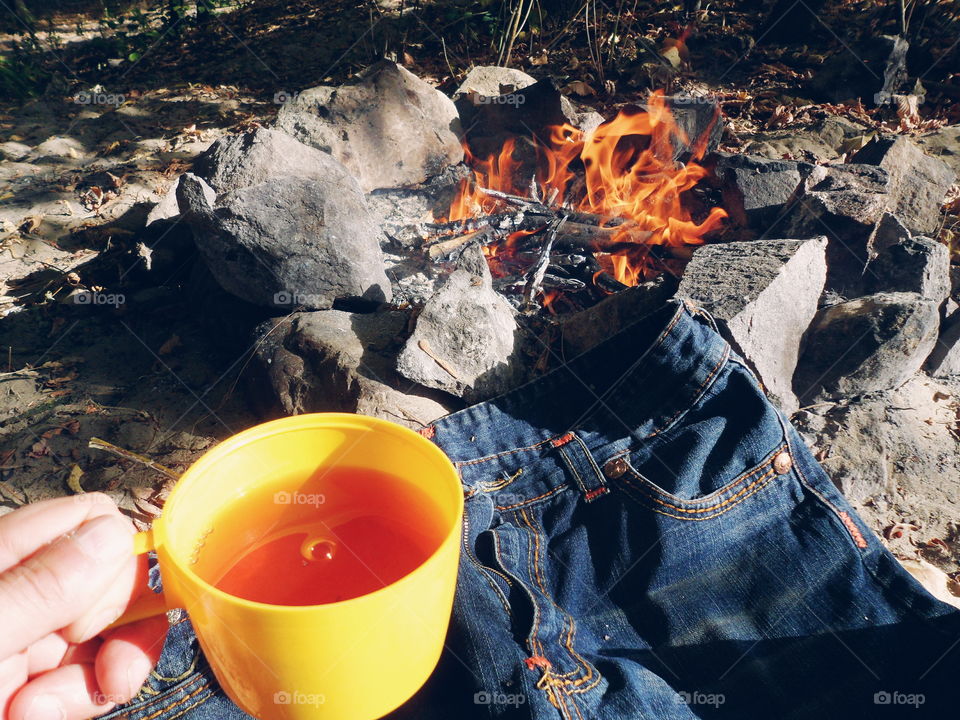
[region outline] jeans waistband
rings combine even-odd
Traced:
[[[728,358],[730,347],[716,331],[712,318],[687,300],[673,300],[586,352],[541,377],[506,394],[448,416],[436,422],[426,431],[456,464],[467,487],[472,483],[464,469],[485,461],[497,459],[499,471],[508,472],[513,464],[521,468],[530,453],[560,445],[574,437],[601,464],[628,444],[651,440],[672,426],[703,395]]]

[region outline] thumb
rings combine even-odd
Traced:
[[[104,592],[122,571],[133,555],[133,531],[128,522],[119,515],[104,515],[85,522],[74,532],[61,537],[0,575],[0,611],[4,618],[4,631],[0,636],[0,660],[24,649],[37,640],[64,627],[93,610],[102,600]]]

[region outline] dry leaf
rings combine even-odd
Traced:
[[[46,431],[40,436],[44,439],[48,439],[60,434],[64,431],[62,427],[57,427]]]
[[[63,429],[70,435],[75,435],[79,432],[80,428],[80,424],[79,420],[74,419],[67,422],[63,425]]]
[[[590,85],[583,81],[578,80],[570,83],[565,86],[564,90],[582,97],[594,95],[597,93]]]
[[[182,345],[182,342],[177,334],[173,334],[169,339],[162,344],[157,353],[162,356],[170,354],[173,350]]]
[[[19,231],[25,234],[32,233],[42,222],[42,217],[38,216],[30,216],[23,220],[19,226]]]
[[[548,54],[546,50],[543,50],[540,54],[535,56],[531,56],[529,59],[530,64],[534,66],[542,66],[548,64]]]
[[[28,457],[35,459],[50,455],[50,449],[45,440],[42,439],[32,445],[31,449],[28,453]]]
[[[71,491],[77,494],[83,493],[85,492],[80,483],[80,480],[84,473],[78,464],[74,463],[71,467],[67,480],[67,485]]]

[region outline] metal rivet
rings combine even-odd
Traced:
[[[604,473],[608,478],[613,479],[621,477],[627,470],[627,462],[622,458],[614,458],[606,463],[603,469]]]
[[[780,453],[774,458],[773,463],[774,470],[779,474],[785,474],[791,470],[793,463],[792,456],[787,452],[785,451]]]

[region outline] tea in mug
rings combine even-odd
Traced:
[[[334,466],[320,469],[307,480],[290,479],[258,488],[226,505],[201,537],[192,558],[194,572],[225,593],[251,601],[277,605],[315,605],[341,601],[365,595],[394,582],[416,569],[438,548],[444,537],[440,512],[427,493],[399,477],[367,469]]]

